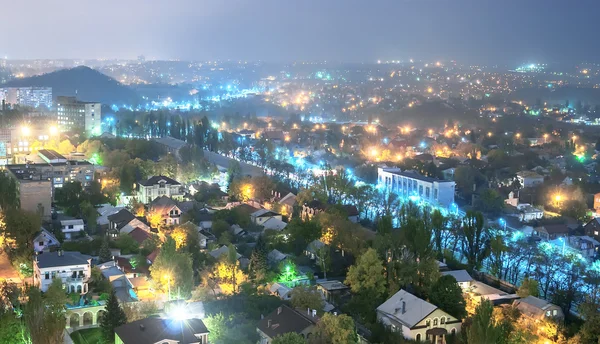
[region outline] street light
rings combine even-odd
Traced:
[[[562,254],[564,257],[565,252],[566,240],[564,240],[564,237],[560,237],[559,240],[562,241],[563,244],[562,249]]]
[[[58,132],[58,130],[56,126],[51,126],[50,129],[50,134],[52,135],[56,135]]]
[[[30,128],[26,126],[23,126],[21,129],[23,135],[25,136],[29,136],[31,131],[30,132]]]

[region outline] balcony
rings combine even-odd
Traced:
[[[68,283],[82,283],[87,282],[89,278],[86,276],[79,276],[75,277],[69,276],[71,277],[68,277],[64,280]]]

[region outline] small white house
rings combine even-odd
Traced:
[[[61,225],[61,230],[65,237],[65,240],[71,240],[76,238],[80,233],[80,232],[84,231],[84,223],[82,219],[74,219],[70,220],[64,220],[60,221]]]
[[[261,209],[249,215],[251,216],[250,217],[252,222],[257,225],[262,225],[268,220],[273,218],[277,219],[281,221],[282,219],[282,215],[267,209]]]
[[[447,271],[441,272],[441,275],[446,276],[444,275],[449,275],[454,277],[461,288],[464,291],[468,290],[471,286],[473,282],[473,279],[466,270],[456,270],[454,271]]]
[[[60,244],[57,238],[51,233],[42,227],[40,233],[34,238],[33,243],[34,251],[37,253],[47,251],[52,247],[60,246]]]

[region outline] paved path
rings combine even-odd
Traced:
[[[18,273],[14,268],[10,262],[6,253],[2,252],[0,255],[0,280],[6,280],[12,283],[21,284],[22,281]]]
[[[231,161],[237,161],[230,158],[210,151],[204,150],[204,157],[210,162],[214,164],[222,167],[226,169],[229,167]],[[249,175],[253,177],[261,176],[265,175],[262,169],[258,167],[248,164],[244,162],[239,162],[243,175]]]

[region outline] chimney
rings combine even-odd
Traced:
[[[271,326],[271,319],[268,319],[267,329],[268,328],[272,327]]]
[[[61,249],[60,248],[57,252],[57,254],[60,258],[61,257],[64,255],[64,251]]]
[[[282,311],[282,307],[278,307],[277,309],[277,313],[278,315],[281,314]]]
[[[406,311],[406,305],[405,301],[402,301],[402,313],[403,315]]]
[[[310,313],[310,308],[307,308],[307,315],[311,316],[310,315],[311,311]]]
[[[145,330],[145,326],[142,324],[140,324],[139,327],[141,331],[144,331]]]
[[[316,309],[313,309],[312,312],[312,317],[316,317],[317,313]]]

